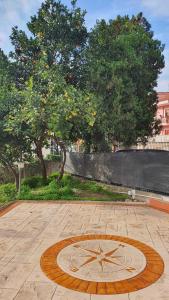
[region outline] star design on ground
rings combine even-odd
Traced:
[[[102,271],[103,271],[104,264],[109,264],[118,266],[122,267],[122,269],[127,271],[131,273],[136,270],[136,269],[130,266],[127,266],[121,263],[119,259],[123,256],[117,255],[114,254],[121,248],[123,248],[126,246],[122,244],[119,244],[118,247],[115,248],[108,252],[105,252],[99,245],[99,249],[96,251],[97,250],[88,249],[84,248],[79,245],[74,245],[73,247],[82,251],[89,254],[82,256],[87,258],[87,260],[85,262],[78,267],[72,266],[71,269],[72,272],[77,272],[82,268],[93,262],[98,262],[100,266]]]

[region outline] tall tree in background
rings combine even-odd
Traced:
[[[137,142],[145,143],[150,136],[159,133],[160,128],[159,121],[155,119],[157,104],[157,94],[154,89],[157,85],[157,79],[164,65],[163,46],[159,40],[153,38],[153,33],[150,25],[141,13],[131,19],[127,16],[123,17],[118,16],[117,19],[106,22],[104,19],[98,22],[90,34],[89,42],[86,53],[88,68],[88,87],[96,96],[98,100],[96,121],[86,143],[90,139],[94,151],[108,151],[109,145],[119,143],[125,146],[129,146],[139,143]]]

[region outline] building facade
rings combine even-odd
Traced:
[[[162,128],[160,134],[149,139],[148,143],[144,146],[139,144],[138,146],[137,144],[137,149],[148,149],[165,150],[169,151],[169,92],[159,92],[158,95],[158,101],[157,118],[161,120]]]
[[[157,118],[159,118],[161,120],[162,124],[162,129],[160,135],[165,135],[163,136],[169,135],[169,92],[159,92],[158,95],[158,103]]]

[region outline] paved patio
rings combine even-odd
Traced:
[[[83,204],[29,203],[22,203],[0,217],[0,299],[7,300],[15,299],[20,300],[100,300],[134,300],[169,299],[169,214],[144,206],[128,206],[108,204],[93,204],[87,203]],[[141,274],[149,264],[145,279]],[[121,294],[115,294],[116,290]]]

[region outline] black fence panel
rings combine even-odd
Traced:
[[[87,178],[93,179],[112,184],[120,185],[144,190],[157,192],[165,194],[169,194],[169,151],[147,150],[137,150],[133,151],[121,151],[114,153],[89,154],[77,153],[67,153],[66,171],[79,176]]]

